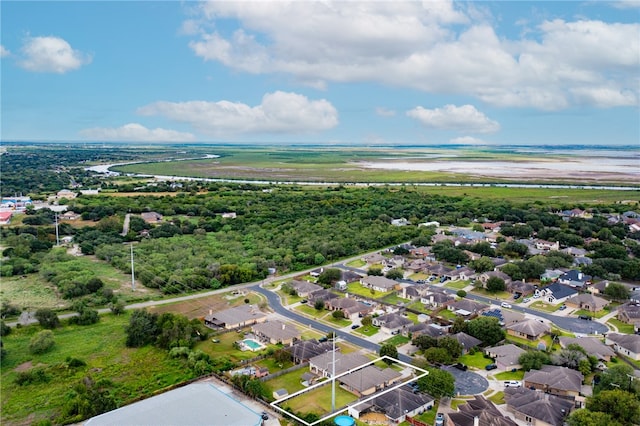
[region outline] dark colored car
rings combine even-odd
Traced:
[[[579,319],[588,320],[592,320],[592,317],[588,315],[579,315],[578,317]]]
[[[454,365],[454,367],[462,371],[467,371],[468,367],[464,364],[460,363],[458,363]]]
[[[360,327],[360,325],[356,324],[355,324],[351,326],[351,329],[356,329]]]
[[[521,293],[515,293],[513,297],[514,300],[516,300],[520,298],[521,297]]]
[[[497,365],[495,364],[489,364],[485,366],[485,369],[488,371],[495,369],[497,369]]]
[[[268,420],[269,418],[267,413],[263,411],[261,414],[261,418],[264,420]]]

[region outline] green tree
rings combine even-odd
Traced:
[[[119,300],[116,300],[108,304],[109,308],[114,315],[120,315],[124,313],[125,309],[125,305],[123,301]]]
[[[452,354],[444,348],[440,347],[431,347],[426,349],[423,354],[425,359],[432,364],[452,364],[455,360]]]
[[[325,308],[325,304],[323,300],[319,299],[317,299],[314,303],[314,308],[319,311],[323,310]]]
[[[604,390],[593,396],[587,399],[586,408],[593,412],[601,412],[609,414],[616,420],[623,424],[638,424],[640,421],[640,402],[634,394],[620,389],[614,389],[612,390]]]
[[[383,275],[382,268],[381,266],[377,265],[373,265],[368,269],[367,274],[370,276],[381,276]]]
[[[54,335],[51,330],[42,330],[30,339],[29,344],[29,352],[33,354],[41,354],[46,352],[53,348],[55,344]]]
[[[90,308],[84,305],[81,305],[75,308],[79,314],[68,319],[70,324],[85,325],[89,325],[97,323],[99,320],[99,315],[98,311]]]
[[[462,344],[458,342],[455,338],[448,336],[440,337],[437,342],[439,347],[444,349],[451,355],[454,360],[462,355],[463,348]]]
[[[126,347],[140,347],[155,341],[159,332],[157,325],[157,315],[144,310],[134,310],[130,318],[129,323],[125,328],[126,338]]]
[[[361,321],[362,326],[371,326],[373,322],[373,320],[371,316],[367,315],[368,316],[363,317]]]
[[[493,276],[487,280],[486,284],[486,288],[488,292],[493,293],[500,292],[505,290],[505,281],[501,278]]]
[[[437,345],[437,340],[434,338],[425,334],[423,334],[418,336],[413,339],[412,343],[423,351],[429,348],[438,346]]]
[[[622,284],[618,283],[609,283],[604,290],[604,294],[616,300],[625,300],[629,299],[630,295],[630,291],[627,287]]]
[[[3,336],[9,335],[10,334],[12,330],[10,326],[8,326],[3,320],[1,321],[0,322],[0,337]]]
[[[457,315],[453,322],[451,329],[451,334],[456,334],[460,332],[465,332],[466,334],[467,328],[467,324],[466,320],[462,317]]]
[[[457,291],[456,294],[458,297],[463,298],[467,296],[467,292],[465,290],[461,289]]]
[[[624,364],[618,364],[609,368],[600,374],[600,381],[594,388],[594,393],[615,388],[630,390],[636,394],[640,394],[640,385],[638,380],[630,379],[630,376],[634,376],[634,371],[631,366]]]
[[[488,271],[492,271],[495,267],[494,263],[489,257],[483,256],[476,260],[474,260],[469,263],[469,267],[473,269],[479,274]]]
[[[384,356],[388,356],[392,358],[397,358],[398,356],[398,351],[395,345],[391,344],[385,344],[381,346],[380,351],[379,353],[381,357]],[[392,364],[394,362],[391,360],[387,359],[383,360],[388,364]]]
[[[59,326],[60,321],[56,313],[50,309],[46,308],[41,308],[36,311],[35,317],[43,328],[49,329],[53,329]]]
[[[615,421],[611,415],[601,412],[593,412],[587,409],[578,409],[569,416],[566,421],[567,426],[622,426],[619,422]]]
[[[420,390],[427,393],[435,398],[452,397],[455,395],[455,379],[453,375],[447,371],[429,367],[427,367],[428,375],[421,378],[417,381]]]
[[[535,350],[531,350],[524,353],[519,357],[519,361],[524,371],[528,371],[533,369],[538,370],[544,365],[551,364],[551,360],[549,356],[546,352]]]
[[[504,339],[505,333],[498,321],[497,318],[482,316],[467,322],[467,332],[468,334],[481,340],[485,345],[494,345]]]
[[[345,318],[345,315],[343,311],[341,310],[334,310],[332,313],[332,317],[335,319],[341,319]]]
[[[385,276],[390,279],[394,280],[398,279],[402,279],[404,276],[403,272],[400,269],[394,268],[388,271]]]
[[[340,269],[334,268],[328,268],[323,271],[318,277],[318,283],[326,286],[330,286],[341,279],[341,273]]]

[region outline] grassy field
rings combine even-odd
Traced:
[[[634,328],[633,324],[627,324],[615,318],[612,318],[607,321],[608,324],[611,324],[617,328],[620,333],[631,334],[635,333],[634,332]]]
[[[514,372],[509,371],[507,372],[502,372],[494,375],[494,377],[498,380],[504,381],[509,380],[522,380],[525,372],[522,370],[517,370]]]
[[[551,313],[556,311],[560,308],[561,304],[555,305],[554,305],[541,301],[537,301],[528,306],[531,308]]]
[[[2,285],[0,289],[0,299],[5,300],[23,309],[35,309],[43,307],[54,309],[65,309],[71,305],[71,301],[60,297],[55,286],[42,278],[38,273],[21,276],[9,277],[2,277]],[[161,294],[156,290],[147,288],[138,284],[134,292],[131,287],[131,276],[120,271],[107,263],[90,256],[79,256],[73,260],[79,267],[91,271],[102,280],[106,288],[110,288],[126,303],[137,301],[161,298]]]
[[[283,405],[289,407],[293,412],[308,413],[314,413],[322,416],[331,413],[332,395],[330,381],[325,385],[299,395],[284,402]],[[343,407],[358,399],[355,395],[342,388],[336,382],[335,403],[336,408]]]
[[[470,367],[474,367],[478,369],[484,369],[486,365],[493,363],[492,360],[484,357],[482,352],[477,352],[473,355],[469,354],[465,354],[459,358],[459,362],[460,362]]]
[[[128,314],[117,317],[107,315],[101,317],[101,322],[91,326],[67,326],[54,330],[55,346],[51,351],[41,355],[33,355],[28,352],[28,343],[31,337],[41,329],[38,325],[16,329],[2,339],[7,355],[2,359],[0,390],[2,405],[1,424],[6,425],[28,424],[46,418],[53,419],[59,414],[69,390],[86,376],[90,376],[93,380],[108,379],[114,383],[114,393],[120,404],[142,397],[149,396],[159,390],[191,378],[191,373],[179,362],[169,358],[166,351],[150,347],[138,348],[126,348],[124,344],[125,338],[124,327],[128,322]],[[19,386],[14,382],[19,372],[32,366],[50,367],[51,380],[45,384],[34,384]],[[68,357],[74,357],[87,362],[85,367],[61,369],[57,367]]]

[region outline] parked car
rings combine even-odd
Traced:
[[[563,304],[563,305],[560,306],[559,310],[564,310],[568,307],[567,306]]]
[[[264,410],[261,414],[262,421],[263,420],[267,420],[269,419],[268,415]]]
[[[540,298],[540,295],[536,294],[535,295],[534,293],[533,298],[536,299]]]
[[[513,380],[509,381],[505,381],[504,384],[505,387],[514,387],[518,388],[522,386],[522,382],[520,381],[516,381]]]
[[[454,367],[462,371],[466,371],[468,368],[465,364],[459,363],[458,363],[454,365]]]
[[[497,369],[497,365],[495,364],[489,364],[485,366],[485,369],[488,371],[495,369]]]
[[[444,426],[444,414],[442,413],[437,413],[436,415],[435,422],[435,426]]]
[[[305,304],[309,302],[305,299],[304,299],[300,301],[301,304]]]
[[[516,300],[520,298],[521,297],[521,293],[515,293],[513,297],[514,300]]]
[[[532,298],[528,297],[523,299],[523,303],[526,303],[530,301],[531,299]]]
[[[581,319],[586,320],[590,320],[588,321],[592,320],[592,317],[588,315],[579,315],[578,318]]]
[[[512,305],[506,302],[502,302],[501,305],[501,307],[506,308],[512,308]]]
[[[360,327],[360,325],[356,324],[355,324],[351,326],[351,329],[356,329]]]

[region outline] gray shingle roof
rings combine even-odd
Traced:
[[[559,426],[563,425],[564,420],[570,412],[574,405],[573,401],[546,394],[525,388],[505,388],[505,399],[509,408],[533,418],[543,421],[551,425]]]

